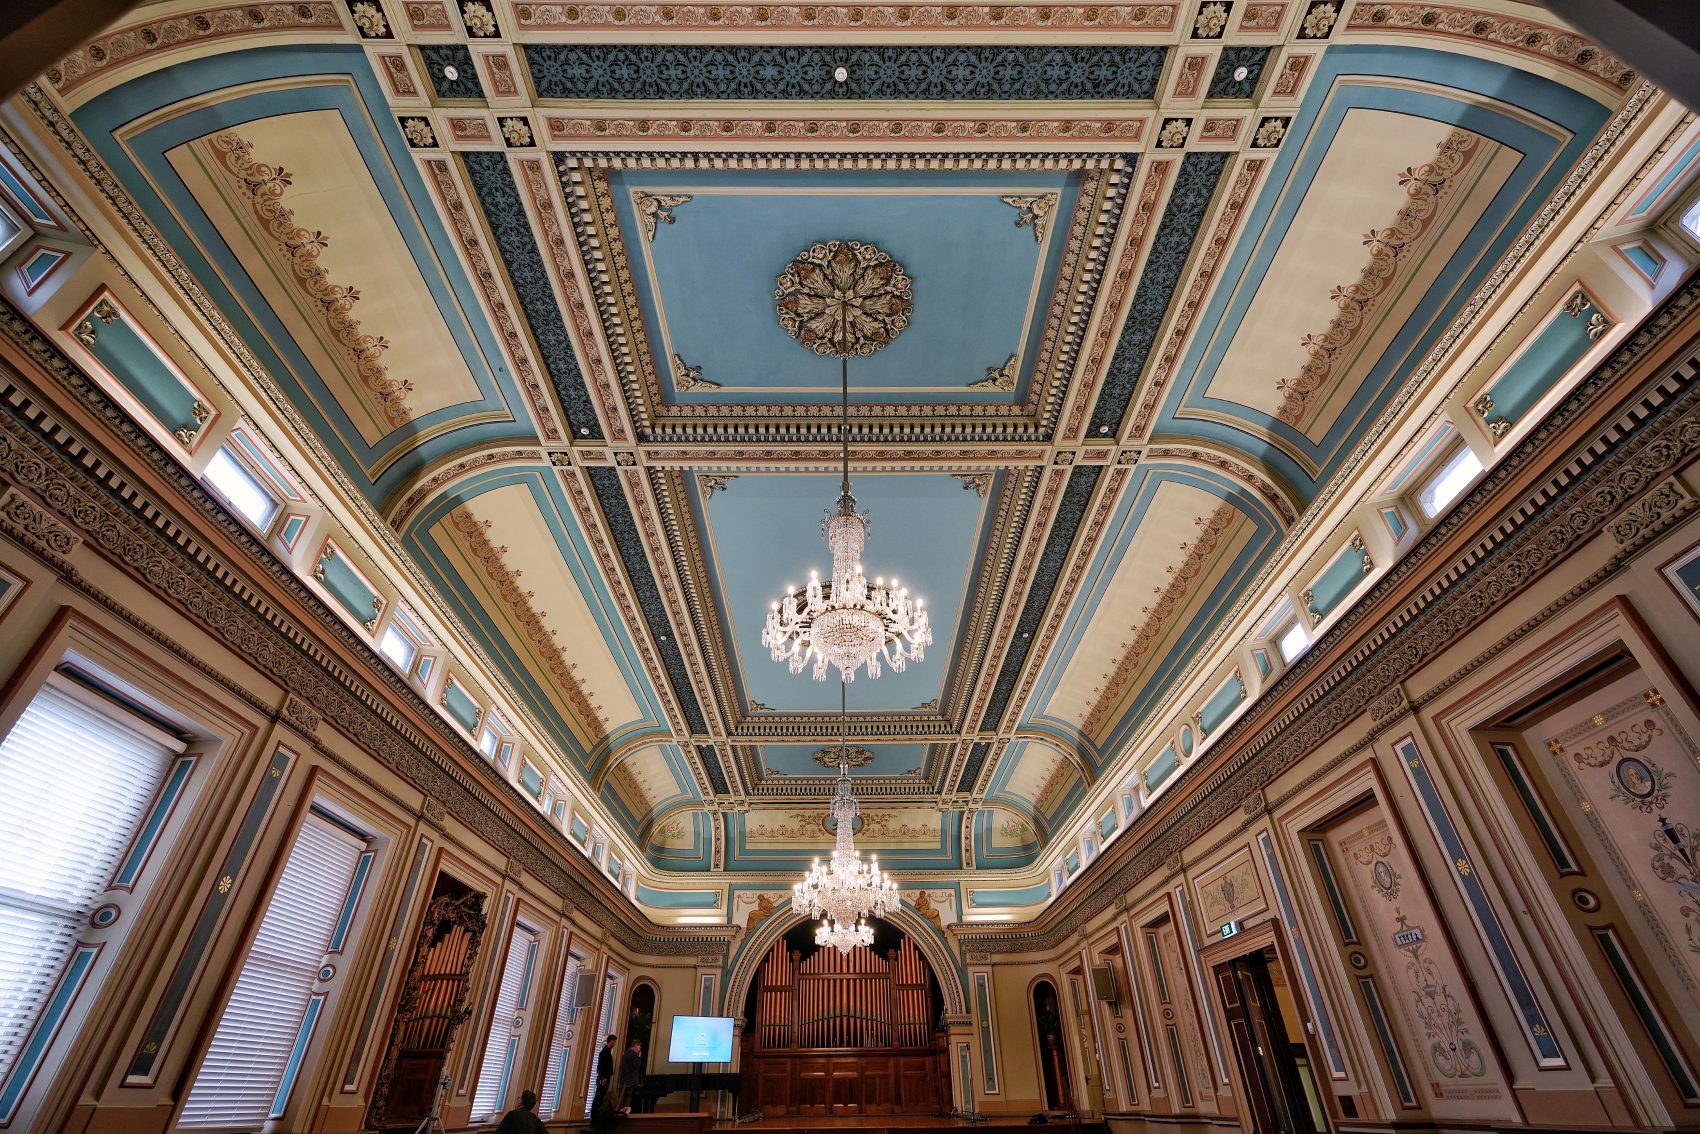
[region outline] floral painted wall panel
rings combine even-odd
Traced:
[[[1573,814],[1580,812],[1584,825],[1604,852],[1603,873],[1612,881],[1623,909],[1641,908],[1663,953],[1690,996],[1700,996],[1700,767],[1695,740],[1658,690],[1649,687],[1639,673],[1604,690],[1599,697],[1529,734],[1537,759],[1545,758],[1547,775],[1564,784],[1570,799],[1560,805]]]
[[[1474,1001],[1448,932],[1404,844],[1378,803],[1329,831],[1334,868],[1382,977],[1382,992],[1400,1035],[1413,1075],[1434,1114],[1455,1117],[1515,1116],[1516,1112],[1484,1022]]]
[[[1190,1100],[1177,1097],[1175,1102],[1209,1111],[1215,1111],[1214,1081],[1203,1042],[1204,1029],[1196,1011],[1192,975],[1173,921],[1168,921],[1157,930],[1157,939],[1167,977],[1170,983],[1171,1001],[1164,1009],[1165,1028],[1173,1028],[1174,1045],[1180,1052],[1186,1068]]]

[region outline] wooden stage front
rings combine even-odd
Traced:
[[[614,1134],[811,1134],[818,1131],[841,1131],[845,1134],[939,1134],[944,1131],[979,1131],[988,1134],[1012,1134],[1052,1129],[1060,1134],[1079,1134],[1080,1126],[1074,1119],[1052,1120],[1048,1125],[1032,1126],[1025,1115],[989,1115],[984,1122],[972,1123],[964,1119],[930,1116],[776,1116],[739,1124],[731,1120],[717,1120],[705,1112],[663,1112],[651,1114],[634,1114],[611,1129]],[[584,1130],[583,1126],[574,1122],[565,1129]]]
[[[1052,1121],[1044,1125],[1030,1125],[1028,1115],[990,1115],[983,1122],[971,1123],[964,1119],[920,1115],[852,1116],[815,1116],[787,1115],[766,1118],[738,1125],[730,1121],[717,1122],[712,1128],[715,1134],[730,1134],[735,1131],[747,1134],[809,1134],[816,1131],[842,1131],[846,1134],[935,1134],[942,1131],[979,1131],[997,1134],[1051,1130],[1063,1134],[1078,1134],[1080,1127],[1077,1121],[1070,1119]]]

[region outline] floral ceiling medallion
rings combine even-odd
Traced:
[[[873,761],[874,755],[870,749],[859,745],[840,744],[817,749],[813,754],[813,760],[826,769],[837,769],[842,765],[852,769],[866,766]]]
[[[913,307],[912,281],[901,265],[874,245],[857,241],[834,240],[813,245],[790,262],[776,280],[775,295],[780,326],[818,355],[842,358],[870,355],[893,340],[908,324]]]

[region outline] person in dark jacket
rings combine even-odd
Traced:
[[[598,1051],[595,1072],[596,1099],[600,1101],[607,1098],[607,1093],[613,1082],[614,1066],[614,1048],[617,1036],[611,1034],[606,1037],[604,1046]]]
[[[629,1113],[634,1100],[635,1091],[642,1079],[643,1072],[642,1041],[634,1038],[621,1059],[617,1083],[619,1094],[617,1104],[623,1113]]]
[[[509,1111],[503,1118],[496,1129],[495,1134],[546,1134],[546,1129],[543,1123],[534,1112],[538,1101],[537,1095],[528,1089],[521,1092],[519,1107]]]

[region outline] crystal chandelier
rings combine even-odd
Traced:
[[[862,919],[866,914],[878,917],[898,908],[901,898],[895,882],[881,871],[874,855],[864,864],[853,844],[853,827],[859,812],[847,763],[841,764],[830,812],[836,822],[835,849],[826,865],[816,859],[802,881],[793,886],[793,906],[821,920],[815,936],[816,945],[835,947],[847,955],[856,945],[871,945],[874,931]],[[845,727],[845,685],[841,681],[841,749]]]
[[[832,575],[826,582],[814,571],[804,591],[788,587],[784,597],[771,605],[761,639],[775,662],[786,661],[792,674],[812,663],[814,680],[825,680],[830,667],[838,667],[841,681],[849,682],[865,664],[869,678],[879,678],[883,664],[901,673],[909,660],[921,661],[933,635],[923,601],[911,598],[896,578],[868,581],[860,557],[871,526],[869,516],[858,510],[849,479],[848,358],[853,354],[868,355],[887,343],[906,325],[911,307],[909,278],[890,256],[869,245],[851,241],[834,241],[805,250],[780,276],[776,290],[782,326],[817,353],[841,359],[841,484],[837,505],[822,521],[822,534],[833,555]]]

